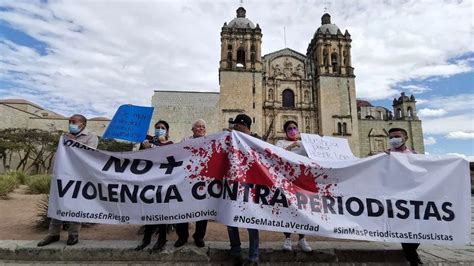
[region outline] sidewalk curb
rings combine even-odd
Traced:
[[[228,242],[206,242],[206,247],[198,248],[191,242],[180,248],[174,248],[170,240],[163,251],[150,253],[150,248],[140,251],[135,251],[134,247],[139,243],[135,241],[107,241],[81,240],[76,246],[66,246],[63,240],[44,247],[36,247],[38,240],[1,240],[0,245],[0,261],[45,262],[49,261],[58,262],[78,262],[82,263],[101,262],[119,262],[128,263],[146,262],[208,264],[216,264],[228,262],[230,258],[228,252],[229,246]],[[266,242],[260,244],[260,262],[265,263],[275,264],[284,263],[300,263],[304,264],[335,263],[404,263],[405,259],[400,245],[395,243],[326,241],[328,242],[310,242],[313,252],[305,253],[295,246],[293,252],[282,251],[280,242]],[[468,246],[455,248],[447,246],[422,246],[419,253],[425,263],[433,262],[454,263],[474,263],[474,246]],[[243,256],[247,254],[248,243],[242,242]]]

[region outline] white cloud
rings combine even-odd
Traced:
[[[474,132],[474,113],[469,114],[459,115],[453,116],[440,118],[430,119],[425,119],[422,121],[423,133],[426,134],[447,134],[451,132],[459,131],[468,132]]]
[[[454,132],[449,132],[446,136],[446,138],[451,139],[458,139],[465,140],[474,139],[474,132],[466,132],[460,131],[456,131]],[[471,122],[474,123],[474,121]]]
[[[424,139],[424,145],[432,145],[437,143],[436,139],[433,137],[428,137]]]
[[[0,19],[48,45],[48,56],[42,56],[34,50],[0,39],[0,79],[17,85],[12,90],[0,89],[2,97],[22,97],[66,115],[77,112],[93,115],[112,115],[118,106],[125,103],[144,105],[149,105],[154,90],[218,91],[218,63],[220,59],[220,31],[223,23],[235,18],[236,2],[172,1],[50,1],[46,4],[30,2],[8,1],[1,4],[5,8],[0,10]],[[452,59],[474,50],[471,40],[471,3],[452,1],[347,1],[336,1],[329,8],[333,23],[337,24],[343,33],[346,28],[351,32],[353,64],[355,68],[357,96],[368,100],[381,99],[400,95],[395,88],[396,84],[418,78],[426,78],[434,76],[447,76],[471,71],[470,59],[456,60]],[[286,27],[287,46],[304,54],[313,35],[320,23],[319,18],[323,14],[325,4],[320,2],[270,1],[246,2],[247,17],[262,28],[263,38],[262,55],[284,48],[282,27]],[[456,41],[446,41],[446,32],[456,37]],[[430,109],[443,109],[450,112],[449,106],[439,105]],[[411,87],[411,91],[426,89]]]
[[[438,116],[442,116],[446,114],[447,114],[446,110],[442,109],[433,109],[425,108],[418,111],[418,115],[421,117],[427,117]]]
[[[405,85],[400,87],[403,89],[407,89],[413,94],[421,94],[425,92],[431,91],[431,89],[427,87],[423,86],[415,85]]]

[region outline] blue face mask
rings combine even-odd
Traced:
[[[163,137],[166,136],[167,131],[165,129],[161,129],[161,128],[159,129],[155,129],[155,136],[159,137]]]
[[[69,132],[72,134],[76,134],[80,132],[80,129],[79,125],[73,124],[69,124]]]

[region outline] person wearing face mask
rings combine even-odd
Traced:
[[[200,221],[196,221],[196,225],[194,234],[192,235],[194,242],[197,247],[205,247],[204,237],[206,232],[208,220],[202,220]],[[189,236],[189,223],[180,223],[176,225],[176,231],[178,238],[173,247],[180,247],[186,244]],[[206,122],[202,119],[197,119],[193,124],[191,129],[193,133],[193,135],[182,139],[181,142],[206,136]]]
[[[276,143],[276,146],[280,147],[300,155],[307,156],[307,154],[299,138],[299,133],[298,126],[297,122],[291,120],[286,122],[285,123],[283,128],[286,135],[286,139],[280,140]],[[311,252],[312,250],[311,246],[307,242],[304,234],[299,234],[298,246],[305,252]],[[291,233],[284,233],[285,237],[283,244],[283,250],[292,251]]]
[[[147,135],[145,140],[140,144],[140,150],[145,149],[158,147],[173,144],[173,142],[169,140],[169,124],[165,121],[161,120],[154,124],[155,131],[155,135],[151,136]],[[154,232],[158,231],[158,240],[152,248],[153,251],[158,251],[162,250],[165,245],[167,241],[167,224],[152,224],[144,226],[144,234],[143,238],[141,242],[134,250],[142,250],[151,243],[151,238]]]
[[[411,153],[417,153],[411,150],[406,146],[406,142],[408,139],[408,135],[406,130],[401,128],[392,128],[388,131],[389,135],[389,139],[388,142],[391,148],[387,150],[386,153],[389,154],[392,152]],[[416,265],[423,264],[417,252],[417,250],[420,244],[418,243],[401,243],[405,256],[410,265]]]
[[[86,145],[92,148],[96,149],[98,145],[98,137],[93,133],[89,131],[86,127],[87,123],[87,119],[83,115],[79,114],[75,114],[69,118],[69,123],[68,127],[69,133],[64,133],[65,137],[69,138]],[[60,233],[63,221],[58,220],[53,218],[50,223],[48,231],[48,235],[37,244],[39,247],[48,245],[54,242],[59,241],[60,237]],[[74,245],[78,243],[78,237],[81,224],[76,222],[69,222],[67,245]]]

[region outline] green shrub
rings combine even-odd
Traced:
[[[0,177],[0,198],[7,199],[8,197],[7,195],[15,189],[18,183],[17,179],[14,177],[7,175],[3,175],[1,176]]]
[[[3,174],[5,175],[13,177],[17,180],[17,186],[21,185],[25,185],[28,175],[23,172],[19,171],[10,171]]]
[[[49,194],[46,194],[38,201],[36,205],[37,209],[37,215],[38,219],[36,221],[36,226],[39,228],[43,229],[47,229],[49,226],[51,218],[50,219],[47,215],[48,210]]]
[[[49,194],[50,189],[51,177],[52,176],[46,175],[36,175],[32,176],[27,177],[27,184],[28,186],[27,193],[32,194]]]

